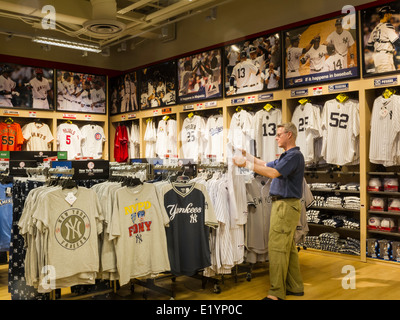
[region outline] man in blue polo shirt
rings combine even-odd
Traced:
[[[301,208],[302,186],[303,182],[305,165],[304,158],[300,150],[296,145],[297,129],[293,123],[278,124],[276,138],[279,147],[285,149],[279,159],[266,163],[265,161],[258,159],[242,150],[242,155],[246,158],[235,157],[232,162],[240,167],[245,167],[259,174],[272,179],[270,190],[270,194],[272,201],[272,205],[268,246],[269,256],[270,290],[267,297],[263,300],[272,300],[285,299],[288,294],[302,296],[304,288],[299,265],[298,252],[294,240],[294,235],[300,216]]]

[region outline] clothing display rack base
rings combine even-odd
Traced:
[[[142,286],[142,287],[156,292],[170,297],[170,300],[174,300],[175,296],[175,293],[173,289],[169,290],[169,289],[159,286],[155,284],[155,280],[162,280],[170,278],[172,282],[175,282],[176,277],[172,275],[167,275],[165,276],[159,277],[156,279],[153,278],[151,279],[142,280],[138,279],[132,279],[131,282],[131,292],[134,292],[134,288],[135,284]],[[143,297],[146,301],[147,299],[147,295],[146,291],[143,291]]]

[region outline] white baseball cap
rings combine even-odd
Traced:
[[[389,206],[387,207],[391,208],[395,208],[400,210],[400,199],[396,198],[393,198],[389,200]]]
[[[391,218],[384,218],[381,222],[381,227],[386,228],[391,228],[395,227],[395,223],[393,219]]]
[[[370,217],[368,223],[371,226],[379,227],[381,224],[381,220],[383,220],[379,217],[378,217],[372,216],[374,217]]]
[[[372,198],[371,201],[371,207],[385,208],[384,207],[384,199],[382,198]]]
[[[369,181],[368,185],[368,189],[371,190],[378,190],[382,187],[382,183],[380,179],[378,178],[371,178]]]
[[[398,179],[396,178],[385,178],[384,181],[384,187],[398,187]]]

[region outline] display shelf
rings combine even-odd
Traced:
[[[332,189],[324,189],[314,188],[310,188],[311,191],[314,192],[328,193],[347,194],[360,194],[360,191],[358,190],[350,190]]]
[[[337,230],[338,231],[353,232],[358,234],[360,233],[360,229],[354,229],[342,227],[335,227],[322,224],[313,223],[309,222],[308,225],[312,227],[325,228],[333,231]]]
[[[372,210],[368,210],[368,213],[372,214],[385,215],[389,215],[396,216],[400,217],[400,212],[386,211]]]
[[[378,195],[391,196],[399,197],[400,196],[400,192],[386,191],[387,192],[383,191],[368,191],[368,194]]]
[[[333,207],[315,206],[311,206],[307,208],[313,210],[324,210],[335,211],[350,212],[359,213],[360,211],[361,210],[355,209],[350,209],[339,207]]]

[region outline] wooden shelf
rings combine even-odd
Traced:
[[[369,194],[380,195],[391,196],[400,197],[400,192],[379,191],[368,191]]]
[[[315,206],[312,206],[307,208],[307,209],[316,210],[326,210],[335,211],[352,212],[358,213],[361,211],[357,209],[349,209],[338,207],[329,207]]]
[[[354,232],[355,233],[360,233],[360,229],[354,229],[342,227],[335,227],[322,224],[318,224],[310,222],[308,222],[308,225],[313,227],[328,228],[333,230]]]
[[[386,211],[370,210],[368,210],[368,213],[373,214],[389,215],[396,216],[400,217],[400,212]]]
[[[328,193],[326,192],[335,193],[341,193],[356,194],[360,194],[360,191],[358,190],[350,190],[332,189],[325,189],[311,188],[310,190],[313,192],[321,192]]]

